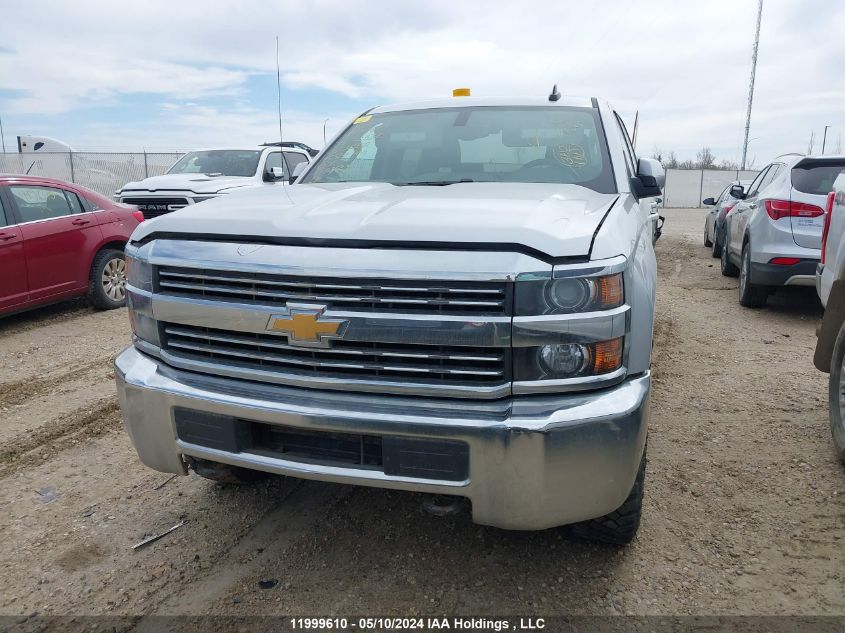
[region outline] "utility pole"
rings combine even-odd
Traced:
[[[0,140],[2,140],[2,150],[4,154],[6,152],[5,143],[5,139],[3,131],[2,123],[2,119],[0,116]]]
[[[830,126],[831,125],[825,125],[824,128],[824,132],[822,145],[821,154],[824,155],[826,142],[827,131]]]
[[[745,171],[748,146],[751,116],[756,69],[758,52],[763,0],[758,0],[758,7],[755,37],[752,56],[752,64],[749,89],[748,98],[744,140],[742,160],[742,165],[741,169]]]

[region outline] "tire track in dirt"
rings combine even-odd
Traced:
[[[163,585],[157,593],[163,598],[150,612],[155,614],[184,615],[225,611],[235,597],[244,592],[244,584],[252,591],[262,576],[261,572],[283,557],[285,551],[297,540],[313,533],[314,526],[338,501],[351,493],[351,487],[289,478],[284,482],[290,486],[284,495],[251,527],[234,541],[230,547],[216,553],[212,568],[215,572],[187,581],[180,579],[175,590],[172,584]],[[158,630],[154,616],[151,621],[142,620],[133,630],[141,632]],[[150,602],[155,603],[156,596],[151,596]]]
[[[0,409],[20,404],[36,397],[49,394],[58,386],[70,380],[77,379],[81,376],[95,369],[105,369],[113,362],[115,355],[105,356],[90,362],[72,365],[60,373],[41,378],[30,377],[16,381],[0,384]]]
[[[7,336],[61,324],[91,315],[96,310],[84,300],[71,300],[24,312],[19,315],[12,315],[4,318],[0,323],[0,335]]]
[[[0,478],[4,478],[22,468],[40,464],[50,459],[62,451],[86,439],[100,436],[120,426],[121,420],[117,398],[112,396],[102,399],[91,405],[87,405],[58,418],[35,430],[10,446],[0,449]]]

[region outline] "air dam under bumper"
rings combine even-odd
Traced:
[[[177,371],[131,347],[119,355],[115,362],[118,391],[127,431],[143,463],[161,472],[186,473],[184,455],[295,477],[370,486],[468,497],[471,501],[474,522],[509,529],[542,529],[601,516],[619,508],[632,488],[646,440],[650,375],[645,374],[608,389],[588,393],[523,397],[494,402],[470,402],[316,391],[250,383]],[[185,410],[247,421],[263,428],[275,426],[317,434],[325,432],[380,438],[434,440],[468,446],[468,476],[458,481],[386,474],[389,469],[292,459],[263,452],[231,452],[185,441],[177,435],[176,414]]]

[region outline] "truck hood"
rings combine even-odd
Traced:
[[[185,191],[204,195],[219,193],[228,189],[252,186],[256,184],[252,177],[223,176],[206,176],[202,174],[165,174],[165,175],[149,177],[141,181],[128,183],[121,189],[121,193],[150,193],[162,191]]]
[[[198,236],[231,237],[233,242],[248,236],[293,243],[314,243],[362,241],[424,246],[426,242],[506,245],[526,247],[552,257],[588,256],[593,237],[606,213],[616,198],[617,194],[601,194],[577,185],[518,183],[462,183],[445,186],[397,186],[386,183],[351,184],[347,183],[280,185],[258,188],[211,200],[142,223],[132,235],[133,242],[160,235],[184,234],[184,239]]]

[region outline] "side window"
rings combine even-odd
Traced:
[[[717,205],[718,204],[724,201],[728,198],[729,195],[730,185],[724,189],[716,200]]]
[[[0,197],[0,227],[8,226],[11,222],[11,217],[7,218],[7,214],[3,205],[2,197]]]
[[[284,168],[281,152],[275,152],[268,154],[265,164],[265,173],[269,173],[272,168]]]
[[[82,213],[84,210],[80,201],[77,195],[73,192],[69,191],[64,191],[65,194],[68,200],[71,209],[74,214]]]
[[[297,165],[301,163],[307,163],[307,159],[305,155],[297,152],[284,152],[284,156],[290,173],[292,174]]]
[[[767,167],[762,170],[750,185],[746,194],[746,197],[751,197],[756,196],[758,190],[761,182],[768,172],[770,167]]]
[[[63,190],[49,187],[33,186],[19,186],[13,185],[8,188],[20,213],[21,222],[28,222],[56,218],[71,215],[72,211],[70,204]]]
[[[629,177],[633,177],[636,173],[636,158],[625,126],[618,114],[614,112],[614,116],[621,135],[623,139],[623,154],[624,152]]]
[[[760,184],[759,189],[761,190],[765,188],[770,184],[781,174],[784,166],[780,164],[776,164],[772,166],[769,172]]]

